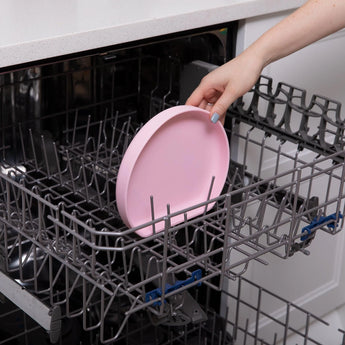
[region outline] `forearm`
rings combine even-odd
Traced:
[[[255,54],[261,61],[263,67],[304,47],[332,33],[337,31],[345,26],[345,0],[309,0],[301,7],[274,27],[261,36],[258,40],[251,45],[248,50]]]
[[[231,103],[251,89],[257,80],[265,66],[302,48],[344,27],[345,25],[345,0],[309,0],[300,8],[264,34],[238,56],[210,73],[202,80],[200,84],[194,91],[187,101],[187,104],[201,107],[210,111],[212,121],[216,123],[218,116],[222,122],[226,112]]]

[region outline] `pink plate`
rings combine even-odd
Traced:
[[[176,106],[160,113],[146,123],[133,139],[123,157],[117,177],[116,196],[118,211],[125,224],[129,227],[135,227],[151,221],[152,215],[150,198],[153,197],[154,213],[154,219],[167,215],[167,205],[170,204],[170,214],[198,204],[207,200],[213,175],[215,177],[210,198],[216,198],[221,192],[226,179],[230,157],[228,140],[223,127],[220,122],[213,124],[209,118],[209,112],[193,106]],[[153,232],[153,225],[137,229],[137,234],[143,237],[150,236]],[[205,207],[198,207],[187,212],[187,220],[205,212]],[[175,225],[184,221],[184,213],[171,217],[171,224]],[[164,230],[164,221],[155,224],[155,232]],[[212,208],[213,204],[208,206],[208,209]]]

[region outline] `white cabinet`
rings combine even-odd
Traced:
[[[249,279],[306,309],[317,315],[322,316],[333,311],[345,302],[345,252],[344,245],[345,235],[344,231],[334,236],[329,235],[319,231],[310,247],[311,254],[308,256],[298,253],[286,261],[269,255],[264,257],[269,263],[268,267],[252,261],[245,276]],[[263,74],[272,77],[275,82],[283,81],[306,90],[308,95],[316,94],[325,96],[339,101],[345,105],[345,31],[341,31],[310,46],[296,53],[269,66],[264,70]],[[278,15],[263,16],[250,19],[241,23],[238,38],[238,52],[245,48],[263,33],[290,12],[285,12]],[[271,313],[275,315],[283,315],[286,311],[278,306],[271,306]],[[324,191],[321,177],[320,182],[320,194]],[[296,322],[304,322],[296,316]],[[250,294],[250,291],[242,291],[246,294]],[[334,344],[330,340],[329,344]]]

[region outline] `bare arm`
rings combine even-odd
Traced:
[[[298,50],[324,37],[345,27],[345,0],[309,0],[301,7],[265,33],[237,57],[208,74],[201,82],[186,102],[186,104],[194,105],[210,111],[212,120],[216,121],[219,116],[223,123],[226,110],[234,101],[252,88],[259,76],[265,66]]]

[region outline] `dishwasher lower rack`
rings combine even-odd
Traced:
[[[85,108],[40,118],[40,125],[47,123],[59,123],[63,135],[56,140],[50,134],[29,121],[11,128],[4,126],[1,130],[17,134],[17,142],[1,142],[0,205],[0,241],[3,260],[2,270],[34,296],[45,299],[50,306],[59,307],[67,318],[82,318],[82,328],[87,332],[98,331],[100,343],[109,343],[120,339],[128,323],[140,312],[148,311],[155,323],[166,326],[193,324],[204,320],[207,315],[188,291],[205,287],[214,291],[221,291],[227,278],[235,279],[244,274],[251,260],[266,264],[263,255],[269,252],[284,259],[299,251],[308,254],[308,248],[319,229],[334,235],[343,228],[345,168],[340,158],[345,154],[336,144],[337,150],[330,148],[322,154],[312,144],[312,137],[303,136],[305,140],[296,142],[299,134],[295,132],[293,138],[286,125],[279,133],[270,132],[268,126],[255,126],[248,120],[253,109],[258,111],[257,100],[271,101],[288,108],[297,96],[290,90],[286,99],[261,91],[260,85],[268,86],[263,78],[254,92],[248,110],[239,104],[227,120],[231,122],[227,129],[231,143],[231,161],[228,178],[222,195],[184,210],[171,212],[142,226],[153,226],[158,222],[165,222],[165,230],[146,238],[139,238],[135,232],[139,228],[129,229],[124,226],[116,209],[115,190],[117,171],[125,150],[140,126],[130,119],[135,118],[136,112],[114,111],[114,103],[110,101],[103,117],[85,116]],[[201,206],[205,212],[200,216],[173,227],[169,224],[172,218]],[[324,101],[322,118],[334,111],[332,103]],[[311,117],[315,114],[306,107],[300,106],[298,110]],[[117,318],[110,329],[107,321],[112,320],[115,313]],[[208,210],[208,204],[215,204],[214,208]],[[319,188],[320,180],[324,186],[324,191]],[[342,131],[341,123],[335,123]]]
[[[298,344],[325,344],[324,334],[329,334],[331,325],[310,313],[242,277],[238,277],[235,288],[230,292],[222,291],[228,303],[228,308],[222,317],[204,302],[200,302],[196,293],[196,299],[203,307],[208,318],[202,322],[169,326],[152,323],[151,315],[143,311],[138,312],[133,319],[127,322],[121,335],[117,340],[108,344],[127,345],[249,345],[254,344],[267,345]],[[50,336],[33,320],[19,308],[0,295],[0,344],[22,345],[37,344],[45,345],[52,344]],[[55,343],[61,345],[98,345],[102,343],[98,331],[92,330],[87,332],[83,331],[83,321],[81,317],[69,318],[63,316],[61,326],[61,335]],[[287,309],[283,317],[275,317],[265,311],[265,305],[278,302]],[[305,318],[304,328],[295,327],[293,318],[289,316],[295,309]],[[338,329],[333,329],[338,344],[345,344],[345,331]],[[241,289],[250,287],[255,290],[254,298],[249,300],[242,296]],[[116,322],[117,314],[113,314],[107,325],[110,332],[117,332],[112,328]],[[270,323],[269,332],[260,325]],[[247,310],[252,311],[249,319]],[[47,302],[45,297],[43,301]]]

